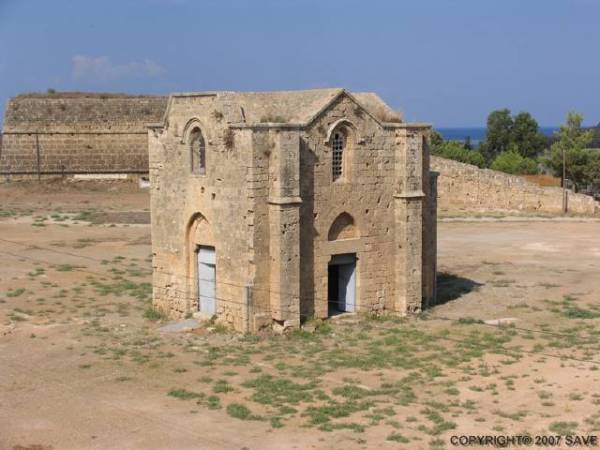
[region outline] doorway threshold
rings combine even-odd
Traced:
[[[328,320],[333,321],[342,320],[346,318],[350,318],[358,316],[357,312],[352,312],[338,311],[340,312],[335,312],[330,314],[327,319]]]

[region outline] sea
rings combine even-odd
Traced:
[[[452,140],[464,142],[469,138],[473,147],[478,147],[481,142],[485,137],[486,129],[485,127],[465,127],[461,128],[435,128],[442,136],[446,140]],[[551,136],[560,129],[559,127],[553,126],[548,126],[539,128],[542,133],[547,136]]]

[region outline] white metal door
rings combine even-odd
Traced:
[[[355,270],[356,264],[354,262],[349,264],[340,264],[338,267],[339,272],[338,285],[339,301],[338,305],[342,311],[351,312],[355,312],[355,297],[356,299],[355,290],[356,285],[355,278]]]
[[[212,315],[216,313],[215,282],[216,275],[215,258],[215,249],[212,247],[199,247],[197,254],[198,293],[198,302],[200,311],[208,315]]]

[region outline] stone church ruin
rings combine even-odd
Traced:
[[[429,125],[406,122],[374,93],[351,93],[341,88],[303,91],[254,93],[218,92],[172,94],[162,121],[149,127],[149,161],[151,192],[154,306],[173,318],[191,314],[215,318],[241,331],[253,331],[275,323],[291,328],[310,318],[326,318],[343,312],[391,312],[403,315],[420,311],[435,300],[436,242],[436,197],[435,178],[430,171],[427,138]]]

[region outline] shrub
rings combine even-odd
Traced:
[[[501,153],[494,159],[490,167],[491,169],[515,175],[532,174],[537,174],[537,164],[535,160],[521,156],[517,151],[511,149]]]
[[[564,317],[575,319],[591,319],[600,318],[600,313],[589,310],[576,307],[571,307],[566,309],[562,313]]]
[[[233,391],[233,387],[231,385],[230,386],[226,380],[218,380],[213,387],[213,392],[216,393],[226,393],[232,391]]]
[[[158,321],[166,318],[166,315],[162,312],[152,307],[148,307],[144,312],[143,316],[147,319],[153,321]]]
[[[227,413],[232,417],[237,418],[243,420],[262,420],[260,416],[252,415],[250,410],[244,405],[237,403],[233,403],[228,405],[226,409]]]
[[[406,443],[410,442],[410,439],[406,438],[406,437],[399,433],[394,432],[387,436],[386,440],[391,441],[399,442],[402,443]]]
[[[563,436],[575,434],[578,426],[578,422],[553,422],[549,427],[550,431]]]
[[[174,397],[183,400],[187,400],[201,397],[203,395],[190,391],[185,390],[187,389],[174,389],[168,392],[168,396]]]
[[[19,288],[14,290],[10,290],[6,293],[6,297],[17,297],[23,294],[26,290],[23,288]]]
[[[228,414],[233,417],[241,419],[245,419],[249,417],[251,413],[249,409],[243,405],[233,403],[235,404],[232,404],[228,405],[227,410]]]
[[[434,155],[468,164],[474,165],[478,167],[483,167],[485,164],[485,160],[480,151],[466,149],[462,143],[455,141],[446,141],[432,146],[431,150]]]

